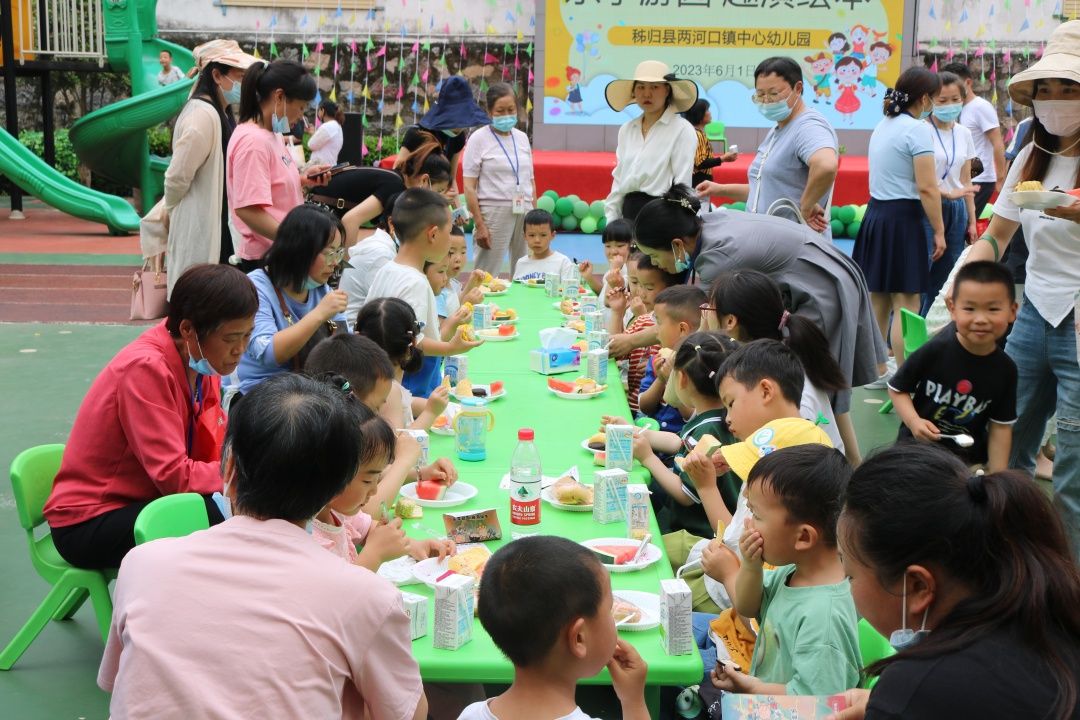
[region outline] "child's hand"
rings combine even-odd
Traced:
[[[619,639],[612,657],[607,666],[612,679],[612,686],[623,707],[636,703],[644,703],[644,690],[648,666],[634,646],[624,640]]]
[[[402,522],[400,518],[396,518],[388,523],[377,523],[373,524],[365,541],[361,555],[371,554],[378,560],[380,564],[403,556],[409,552],[409,542],[401,528]]]
[[[744,522],[744,531],[740,537],[739,544],[740,551],[744,560],[750,565],[755,565],[760,568],[763,563],[763,538],[758,530],[750,526],[750,520],[748,517]]]
[[[449,318],[453,325],[456,326],[466,323],[470,320],[472,314],[466,306],[460,306]]]
[[[484,303],[484,296],[482,290],[478,287],[473,287],[464,293],[464,297],[463,302],[469,302],[474,305]]]
[[[453,485],[458,480],[458,474],[456,469],[450,460],[446,458],[437,458],[434,462],[420,469],[419,474],[419,479],[424,480],[433,480],[444,484],[448,487]]]
[[[583,278],[586,278],[592,275],[593,271],[593,265],[590,260],[585,260],[578,264],[579,271]]]
[[[629,296],[625,290],[621,288],[610,288],[605,299],[606,305],[615,313],[620,317],[625,313],[629,300]]]
[[[608,345],[609,355],[614,358],[623,358],[629,355],[635,348],[631,335],[626,333],[621,333],[611,337]]]
[[[672,365],[669,361],[664,359],[661,355],[657,354],[653,359],[653,368],[657,379],[663,381],[665,384],[669,381],[672,369]]]
[[[466,292],[478,287],[482,282],[486,276],[486,271],[479,269],[474,269],[470,274],[469,278],[463,290]]]
[[[633,425],[630,421],[620,416],[606,415],[602,415],[601,420],[600,431],[604,431],[604,428],[608,425]]]
[[[711,540],[703,550],[701,559],[703,572],[716,581],[725,583],[736,575],[741,564],[735,553],[723,543],[722,537]]]
[[[629,308],[633,316],[637,317],[648,312],[641,298],[635,295],[629,302]]]
[[[934,423],[929,420],[921,418],[918,418],[908,427],[916,439],[935,442],[940,440],[940,431]]]
[[[868,704],[870,694],[870,690],[860,689],[851,689],[846,691],[841,695],[846,702],[847,708],[837,713],[827,716],[826,720],[863,720]]]
[[[710,673],[710,678],[714,687],[731,693],[749,693],[754,684],[754,678],[735,669],[730,663],[722,664],[718,663]]]
[[[432,390],[426,402],[425,409],[432,414],[433,417],[437,417],[445,411],[448,405],[449,399],[449,388],[441,384]]]
[[[640,462],[644,463],[646,459],[653,455],[654,453],[646,433],[639,433],[634,435],[632,447],[633,449],[633,457]]]
[[[399,461],[403,462],[410,467],[415,465],[420,456],[421,448],[417,440],[409,433],[399,430],[397,432],[395,448],[395,462]]]
[[[716,470],[711,459],[702,452],[692,452],[683,459],[683,470],[692,481],[695,487],[700,491],[712,490],[717,492],[717,477]]]
[[[456,552],[456,545],[452,540],[446,539],[429,539],[425,540],[409,540],[409,556],[418,561],[434,557],[441,561]]]
[[[611,261],[611,269],[605,274],[604,278],[610,290],[621,289],[625,288],[625,282],[621,272],[622,260],[620,256]]]
[[[464,338],[460,328],[460,326],[448,343],[452,354],[458,354],[466,352],[482,344],[481,340],[469,341]]]
[[[730,466],[720,451],[718,451],[713,453],[710,459],[716,472],[717,477],[721,476],[727,473],[731,470]]]

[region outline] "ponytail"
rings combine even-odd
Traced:
[[[317,91],[315,80],[301,64],[291,61],[278,59],[271,63],[261,62],[254,62],[245,73],[242,85],[239,118],[240,122],[253,121],[262,123],[262,104],[275,90],[282,89],[287,99],[310,102],[314,99]]]
[[[705,397],[718,398],[719,377],[718,373],[728,355],[736,349],[735,342],[722,333],[713,331],[698,331],[686,336],[677,348],[673,360],[673,368],[684,374],[689,378],[697,392]]]
[[[324,111],[328,119],[332,119],[340,124],[343,124],[345,120],[345,114],[342,108],[336,103],[330,100],[324,100],[320,105],[320,109]]]
[[[722,274],[715,279],[710,289],[710,303],[716,310],[717,315],[733,315],[748,341],[766,338],[783,342],[797,355],[811,384],[828,394],[848,388],[848,382],[841,368],[829,350],[828,341],[821,329],[810,319],[791,313],[785,308],[780,286],[768,276],[758,271],[744,270]]]
[[[695,193],[689,186],[676,184],[660,198],[652,200],[644,205],[635,220],[635,233],[639,245],[653,249],[669,250],[673,238],[697,238],[701,230],[702,222],[698,214],[701,204]]]
[[[427,174],[433,183],[450,182],[450,164],[445,154],[443,147],[431,133],[421,130],[419,134],[421,139],[421,144],[404,162],[400,169],[402,175],[408,181],[412,181],[423,174]]]
[[[1072,556],[1065,528],[1050,500],[1030,478],[1012,470],[975,477],[955,455],[939,447],[922,443],[902,443],[872,456],[855,471],[846,494],[841,526],[843,550],[874,570],[880,584],[888,588],[901,582],[910,564],[932,566],[953,584],[970,590],[970,596],[960,601],[925,640],[916,646],[874,665],[868,672],[875,675],[896,660],[935,657],[959,651],[1006,625],[1016,625],[1020,639],[1045,661],[1057,687],[1051,717],[1071,718],[1077,706],[1076,647],[1080,640],[1080,571]]]
[[[385,350],[393,363],[409,374],[419,371],[423,362],[423,351],[415,344],[420,334],[419,324],[412,306],[399,298],[384,297],[365,303],[361,308],[356,319],[355,330],[358,334],[368,337]]]

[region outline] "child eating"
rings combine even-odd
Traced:
[[[526,213],[523,221],[525,238],[528,249],[528,255],[517,260],[514,270],[514,280],[544,279],[545,274],[554,273],[562,277],[572,274],[575,268],[571,259],[561,253],[552,250],[550,246],[556,234],[554,220],[549,212],[539,209],[534,209]]]
[[[643,697],[647,666],[633,646],[619,639],[612,614],[613,599],[609,577],[593,553],[578,543],[555,536],[524,537],[500,548],[487,562],[479,592],[478,611],[480,622],[496,646],[514,664],[514,682],[502,695],[468,706],[458,720],[513,720],[519,718],[558,718],[562,720],[590,720],[576,705],[575,695],[578,682],[608,668],[620,704],[622,720],[647,720],[650,716]]]
[[[683,428],[684,420],[693,411],[692,407],[682,406],[666,392],[671,370],[669,360],[671,352],[665,353],[664,348],[672,352],[680,341],[699,327],[700,307],[706,300],[706,295],[700,288],[690,285],[677,285],[663,289],[656,297],[654,313],[660,349],[657,354],[647,360],[645,373],[640,383],[638,400],[640,412],[657,420],[662,430],[678,433]]]
[[[633,244],[633,227],[628,220],[619,218],[606,225],[601,236],[604,254],[609,266],[608,272],[598,279],[593,272],[593,264],[587,259],[578,264],[581,276],[595,294],[604,301],[606,309],[606,298],[610,289],[626,287],[628,280],[626,264]]]

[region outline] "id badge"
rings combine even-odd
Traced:
[[[524,214],[526,211],[526,199],[524,193],[519,190],[514,193],[512,201],[512,213],[516,215]]]

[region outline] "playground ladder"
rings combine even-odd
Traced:
[[[55,58],[73,58],[95,60],[103,66],[106,59],[106,49],[104,40],[102,0],[13,0],[15,45],[15,59],[21,63],[46,55]],[[105,0],[115,2],[124,0]]]

